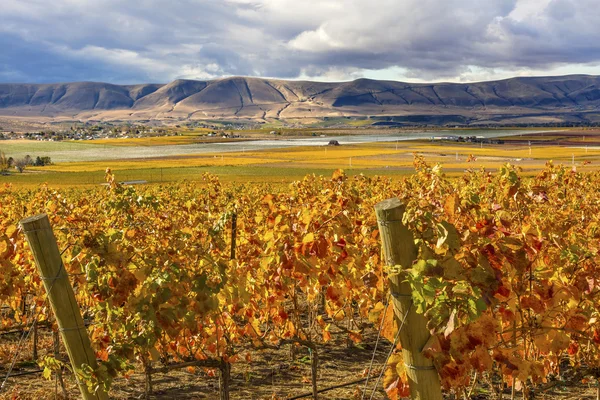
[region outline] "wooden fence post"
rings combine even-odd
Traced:
[[[439,376],[431,360],[425,357],[421,352],[431,336],[426,324],[426,319],[422,314],[418,314],[412,306],[411,286],[404,280],[404,273],[389,275],[390,290],[393,307],[397,320],[401,321],[406,314],[406,319],[400,334],[400,341],[412,399],[425,400],[441,400],[442,396]],[[418,254],[418,250],[414,243],[414,236],[402,222],[405,208],[398,198],[392,198],[378,203],[375,207],[386,265],[393,266],[399,265],[403,269],[410,268]]]
[[[83,399],[108,400],[108,395],[101,387],[94,393],[89,392],[85,383],[80,380],[77,374],[81,369],[82,365],[86,364],[95,369],[97,365],[96,360],[84,322],[66,271],[59,250],[46,213],[24,219],[20,222],[32,252],[34,256],[38,272],[42,279],[64,343],[76,377]]]

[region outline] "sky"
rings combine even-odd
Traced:
[[[119,84],[164,83],[177,79],[214,79],[230,76],[256,76],[272,78],[341,81],[365,78],[420,82],[465,82],[502,79],[517,76],[600,74],[600,3],[595,0],[134,0],[0,0],[0,82],[41,83],[81,81],[99,81]]]

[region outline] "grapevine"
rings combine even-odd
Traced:
[[[120,186],[109,169],[106,188],[58,190],[43,186],[31,191],[4,185],[0,189],[0,304],[9,308],[0,315],[3,330],[25,324],[27,306],[42,312],[40,322],[52,323],[52,316],[44,306],[45,294],[17,221],[36,213],[48,213],[84,315],[100,367],[86,372],[89,382],[109,386],[116,376],[129,376],[138,364],[153,369],[176,362],[206,361],[207,366],[252,361],[254,353],[287,345],[308,347],[315,353],[332,342],[332,326],[352,343],[362,342],[367,320],[378,327],[384,317],[382,335],[393,341],[399,324],[385,310],[386,278],[395,266],[384,266],[373,205],[396,195],[406,206],[404,222],[413,233],[419,249],[418,260],[403,273],[413,289],[413,307],[426,316],[433,336],[424,351],[434,361],[445,389],[460,393],[472,386],[475,374],[488,377],[499,372],[507,383],[529,392],[559,376],[565,360],[584,375],[598,380],[600,332],[597,267],[600,232],[600,173],[586,173],[550,163],[536,177],[524,178],[517,167],[507,165],[497,172],[469,168],[461,177],[447,177],[439,165],[432,166],[415,157],[415,174],[397,182],[382,177],[347,176],[339,170],[330,177],[309,176],[284,188],[265,185],[223,185],[216,176],[205,174],[203,182],[139,187]],[[392,354],[382,383],[391,399],[407,394],[404,366],[397,353]],[[235,258],[231,259],[232,217],[238,218]]]

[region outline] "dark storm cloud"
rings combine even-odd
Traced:
[[[86,60],[78,57],[71,57],[49,50],[38,43],[30,43],[15,35],[3,33],[0,38],[0,82],[19,82],[23,83],[52,81],[57,82],[82,81],[87,80],[110,81],[125,81],[138,79],[140,71],[115,70],[112,65],[101,63],[90,63]]]
[[[600,27],[597,22],[600,12],[595,0],[355,0],[255,0],[141,0],[136,2],[112,0],[3,0],[0,9],[0,81],[52,82],[57,81],[92,80],[115,82],[165,82],[179,77],[205,79],[229,75],[254,75],[285,78],[310,77],[343,78],[360,76],[361,71],[401,68],[405,76],[426,79],[456,78],[472,68],[518,70],[551,70],[557,66],[577,66],[600,63]]]

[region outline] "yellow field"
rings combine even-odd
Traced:
[[[31,186],[46,182],[57,185],[91,185],[101,183],[104,170],[110,166],[121,180],[145,180],[149,182],[159,182],[200,179],[203,172],[210,172],[221,176],[226,181],[253,182],[288,182],[310,173],[329,175],[335,169],[341,168],[352,174],[358,173],[388,175],[398,177],[411,173],[413,169],[413,153],[422,154],[429,163],[441,163],[444,170],[451,174],[459,173],[467,168],[485,168],[494,170],[507,163],[521,166],[525,172],[533,174],[548,161],[570,165],[574,162],[577,168],[588,170],[597,168],[600,163],[600,147],[569,147],[554,145],[534,144],[530,147],[522,144],[506,144],[500,145],[419,141],[401,142],[380,142],[354,145],[299,147],[214,154],[165,156],[143,159],[134,159],[57,163],[50,166],[37,168],[31,167],[23,174],[15,174],[0,179],[18,185]],[[195,135],[138,139],[110,140],[110,145],[122,140],[123,146],[148,145],[177,142],[183,144],[196,139]],[[102,144],[103,140],[91,143]]]
[[[226,154],[217,156],[209,155],[195,156],[183,156],[135,160],[101,161],[62,163],[37,169],[39,170],[61,172],[79,172],[102,171],[109,167],[115,170],[150,169],[155,168],[197,167],[210,166],[242,166],[259,163],[263,164],[266,163],[284,161],[282,160],[257,159]]]
[[[381,156],[402,154],[404,152],[388,149],[364,148],[358,147],[309,147],[282,149],[277,149],[266,151],[254,151],[225,153],[216,155],[185,155],[150,159],[98,161],[62,163],[30,170],[60,172],[81,172],[102,171],[109,167],[115,170],[123,170],[165,168],[223,166],[268,166],[274,164],[282,164],[288,167],[336,168],[349,165],[352,157],[352,165],[359,167],[368,168],[372,158]]]
[[[71,172],[102,171],[108,166],[116,170],[216,166],[266,166],[313,169],[330,168],[362,169],[379,168],[412,168],[413,153],[423,154],[429,162],[442,163],[448,169],[471,167],[480,167],[495,168],[507,162],[524,165],[531,169],[541,166],[547,161],[552,160],[570,164],[574,155],[576,164],[586,161],[600,160],[600,149],[589,149],[572,147],[546,146],[522,146],[488,145],[483,146],[460,143],[433,144],[425,142],[405,142],[397,145],[393,143],[376,143],[335,147],[330,146],[314,147],[301,147],[269,150],[225,153],[217,155],[192,155],[134,160],[61,163],[39,169],[44,171]],[[466,161],[471,155],[476,158],[467,166]]]

